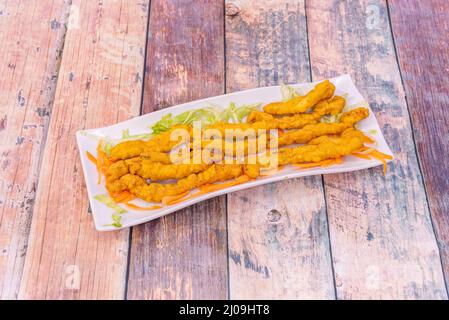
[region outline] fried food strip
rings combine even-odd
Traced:
[[[331,98],[333,95],[335,90],[335,86],[328,80],[324,80],[324,81],[316,85],[314,89],[309,92],[306,96],[294,98],[282,104],[276,103],[272,103],[265,106],[264,109],[265,112],[271,114],[279,114],[303,113],[305,112],[314,106],[319,102],[323,100]]]
[[[140,155],[142,158],[152,162],[158,162],[164,164],[171,164],[172,162],[170,158],[170,153],[159,152],[149,151],[145,151],[140,154]]]
[[[188,177],[181,179],[176,183],[171,184],[147,183],[144,178],[138,175],[128,173],[106,185],[109,192],[115,194],[127,190],[136,196],[150,202],[160,202],[164,196],[175,196],[207,184],[233,179],[245,174],[252,178],[257,178],[260,174],[260,165],[256,164],[252,165],[228,164],[215,164],[208,167],[207,169],[196,174],[190,174]],[[364,138],[363,134],[359,131],[353,128],[349,128],[344,131],[340,137],[334,137],[324,136],[311,140],[308,145],[291,148],[285,148],[280,150],[278,160],[280,165],[309,162],[319,162],[328,159],[335,159],[350,154],[363,146]]]
[[[107,183],[110,183],[129,173],[134,174],[146,179],[150,179],[155,181],[173,179],[180,179],[186,177],[191,174],[200,172],[206,169],[209,165],[204,163],[200,164],[164,164],[157,162],[153,162],[150,160],[138,157],[129,159],[117,161],[108,167],[105,173]]]
[[[353,128],[348,128],[338,137],[321,136],[312,140],[306,145],[293,148],[284,148],[279,150],[278,159],[279,165],[314,162],[318,162],[329,159],[336,159],[349,154],[362,147],[364,142],[364,137],[363,133]]]
[[[343,114],[339,123],[321,123],[309,125],[297,130],[293,130],[286,132],[280,137],[278,139],[278,145],[283,146],[293,144],[302,144],[307,143],[313,139],[325,135],[340,134],[346,129],[354,126],[354,124],[368,117],[368,108],[357,108],[347,112],[343,113]]]
[[[247,129],[256,130],[253,132],[257,135],[259,129],[269,130],[270,129],[282,129],[301,128],[309,124],[314,124],[318,121],[320,117],[326,114],[338,114],[344,106],[345,102],[344,98],[336,96],[334,98],[320,102],[316,107],[313,113],[309,114],[299,114],[291,117],[275,118],[271,115],[260,112],[254,114],[253,118],[264,119],[251,123],[236,124],[228,123],[218,123],[208,127],[208,129],[216,129],[221,133],[223,138],[225,138],[225,129],[240,129],[241,133],[236,133],[237,136],[244,136]],[[137,140],[127,141],[118,144],[111,149],[110,158],[115,159],[122,160],[141,156],[147,158],[153,162],[160,162],[164,164],[171,164],[170,155],[165,153],[183,141],[178,140],[176,141],[170,141],[170,134],[176,129],[185,129],[192,137],[192,127],[185,125],[181,125],[175,127],[170,130],[159,135],[148,141]],[[236,154],[236,144],[223,140],[221,148],[224,150],[233,150],[233,154]],[[210,149],[214,143],[203,139],[201,146],[202,149]],[[245,154],[248,154],[247,141],[245,141],[244,146]]]
[[[177,125],[169,130],[158,135],[147,141],[140,140],[136,140],[126,141],[120,143],[111,148],[110,154],[110,158],[114,159],[119,160],[127,159],[139,156],[144,153],[148,155],[157,157],[157,153],[161,153],[170,151],[174,147],[179,144],[183,142],[181,138],[176,141],[171,141],[171,135],[175,130],[182,129],[187,130],[191,136],[192,127],[187,125]]]
[[[276,111],[274,110],[290,110],[302,100],[304,99],[304,96],[298,96],[290,99],[286,101],[279,101],[270,103],[265,106],[264,109],[265,112],[271,114],[279,114],[274,112]],[[288,113],[294,113],[292,112],[285,112]]]
[[[299,129],[309,124],[314,124],[318,122],[321,117],[328,114],[335,115],[340,113],[343,109],[345,105],[345,98],[338,96],[333,97],[333,98],[319,102],[314,109],[312,113],[308,114],[304,113],[280,118],[277,118],[270,114],[259,111],[254,111],[248,115],[247,122],[251,124],[251,126],[260,127],[267,129]]]
[[[245,165],[212,165],[207,169],[197,174],[192,174],[185,178],[180,180],[176,183],[170,184],[150,183],[146,183],[145,179],[137,175],[127,174],[110,184],[109,183],[108,189],[110,193],[114,194],[128,189],[134,195],[148,202],[160,202],[164,196],[173,196],[181,194],[206,184],[237,178],[245,173]]]
[[[155,163],[151,161],[145,159],[137,158],[125,160],[131,174],[135,174],[141,176],[142,178],[149,179],[156,181],[160,180],[177,179],[181,179],[186,177],[193,173],[198,173],[205,170],[209,165],[204,163],[198,164],[169,164]]]
[[[138,156],[143,152],[146,151],[150,151],[145,142],[146,141],[140,140],[130,140],[132,141],[128,141],[122,142],[118,144],[111,148],[110,153],[110,158],[115,159],[126,159]]]

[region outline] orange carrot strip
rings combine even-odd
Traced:
[[[232,181],[227,182],[219,184],[213,184],[209,186],[205,186],[199,187],[201,191],[206,193],[220,190],[240,184],[248,181],[252,179],[246,175],[243,175],[239,177]]]
[[[370,156],[366,155],[353,152],[352,154],[351,152],[351,155],[362,159],[371,160]]]
[[[370,154],[372,156],[383,163],[383,172],[385,176],[387,172],[387,163],[385,159],[386,159],[390,160],[394,158],[390,155],[385,154],[377,150],[373,150]]]
[[[324,165],[330,163],[331,160],[329,159],[321,161],[318,162],[302,163],[300,163],[294,164],[294,166],[301,168],[310,168],[319,166]]]
[[[215,191],[220,190],[249,181],[252,179],[244,174],[233,181],[228,182],[219,184],[210,184],[204,185],[200,187],[200,191],[194,194],[190,195],[186,197],[185,196],[188,192],[185,193],[178,196],[169,196],[162,198],[162,202],[167,205],[172,205],[192,199],[204,194]]]
[[[168,205],[171,205],[183,202],[189,200],[193,198],[195,198],[203,194],[208,193],[206,192],[200,191],[196,193],[188,196],[186,197],[182,197],[178,199],[175,199],[169,202]]]
[[[385,158],[377,156],[378,155],[372,154],[372,156],[383,163],[383,172],[385,176],[387,172],[387,164]]]
[[[192,199],[204,194],[215,191],[220,190],[240,184],[251,180],[251,178],[245,175],[243,175],[232,181],[219,184],[210,184],[204,185],[200,187],[200,191],[187,197],[184,197],[190,192],[188,191],[176,196],[166,196],[162,198],[162,203],[166,205],[170,205],[186,201],[187,200]]]
[[[374,155],[374,154],[385,159],[392,160],[393,158],[393,156],[383,153],[377,150],[373,149],[373,150],[370,154]]]
[[[353,151],[354,152],[358,153],[368,151],[366,150],[370,150],[372,149],[364,146],[358,149]]]
[[[132,209],[141,211],[145,211],[156,210],[162,208],[161,206],[157,205],[152,206],[148,207],[141,207],[134,204],[128,203],[124,203],[125,205],[126,206]]]
[[[366,135],[363,135],[364,142],[371,144],[374,144],[375,142],[376,141],[372,139]]]
[[[87,158],[93,163],[96,165],[97,165],[97,160],[90,152],[86,151]]]
[[[98,158],[95,158],[90,152],[86,151],[86,154],[88,158],[92,163],[96,165],[98,176],[97,184],[100,184],[101,182],[101,173],[99,169],[99,162]]]
[[[326,167],[331,166],[333,165],[342,163],[342,159],[341,158],[338,158],[334,159],[326,163],[322,164],[321,163],[321,167]]]
[[[302,163],[292,164],[295,166],[301,168],[311,168],[321,166],[321,167],[325,167],[333,165],[342,163],[342,159],[341,158],[338,158],[334,159],[328,159],[317,162],[306,163]]]
[[[168,205],[173,201],[177,200],[189,194],[189,191],[187,191],[183,193],[178,195],[172,196],[166,196],[162,198],[162,202],[164,205]]]
[[[272,175],[276,173],[284,168],[284,166],[278,166],[280,167],[276,168],[266,171],[262,171],[260,172],[260,176],[268,176]]]

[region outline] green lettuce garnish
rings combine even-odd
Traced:
[[[122,217],[118,214],[113,214],[112,217],[113,223],[111,225],[118,228],[122,227],[121,221]]]
[[[108,207],[112,209],[118,214],[122,214],[127,212],[127,211],[115,203],[115,201],[110,197],[106,195],[102,194],[103,195],[96,195],[94,198],[98,201],[102,203]]]
[[[325,123],[336,123],[340,122],[340,118],[341,120],[342,113],[338,113],[340,114],[332,115],[326,115],[321,117],[320,122]]]
[[[245,105],[238,107],[233,103],[231,103],[225,110],[213,105],[203,108],[194,110],[190,110],[173,117],[172,114],[166,114],[157,122],[151,127],[153,134],[158,134],[168,130],[174,126],[182,124],[192,125],[194,121],[200,121],[203,127],[213,124],[220,121],[227,122],[239,123],[252,111],[258,107],[260,103]]]
[[[301,96],[298,94],[294,88],[288,85],[282,84],[281,87],[281,91],[282,99],[283,101],[287,101],[295,97]]]
[[[122,130],[122,139],[120,140],[124,140],[141,139],[149,139],[151,136],[151,134],[147,133],[146,134],[142,134],[130,135],[129,133],[129,129],[124,129],[126,130]]]

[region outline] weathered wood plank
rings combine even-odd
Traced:
[[[230,297],[234,299],[259,298],[334,298],[334,292],[325,204],[321,176],[285,181],[239,192],[228,195],[228,224],[230,280]],[[268,1],[260,2],[236,0],[226,2],[226,36],[227,88],[228,92],[281,83],[304,82],[310,81],[308,49],[304,1]]]
[[[47,145],[44,152],[30,234],[29,243],[19,298],[47,298],[82,299],[89,298],[108,299],[123,298],[125,290],[129,230],[101,234],[94,229],[92,218],[88,213],[88,202],[75,139],[75,130],[112,124],[137,115],[139,110],[142,84],[140,79],[144,60],[145,35],[147,24],[148,2],[140,0],[130,1],[108,1],[100,2],[79,0],[72,3],[54,104],[49,128]]]
[[[310,0],[306,3],[312,68],[314,80],[344,73],[350,73],[375,112],[385,136],[397,157],[389,166],[389,173],[384,178],[380,168],[351,173],[325,176],[325,185],[334,267],[336,275],[337,297],[342,299],[377,298],[447,298],[438,250],[433,232],[426,198],[412,138],[410,122],[389,26],[387,9],[384,1],[363,0],[347,2]]]
[[[128,299],[222,299],[227,297],[226,197],[219,197],[196,205],[147,224],[133,228],[128,290]],[[224,83],[223,2],[219,1],[203,1],[189,2],[177,0],[165,1],[159,0],[151,3],[144,104],[144,112],[150,112],[167,106],[223,93]]]
[[[44,146],[50,110],[55,91],[59,57],[65,32],[66,15],[68,11],[68,1],[21,1],[0,3],[0,68],[2,76],[0,80],[0,231],[0,299],[12,299],[17,297],[27,248],[27,243],[42,151]]]
[[[423,173],[431,212],[442,259],[447,286],[449,286],[449,159],[448,155],[449,145],[448,133],[449,121],[449,114],[446,109],[449,104],[449,79],[448,74],[449,56],[448,52],[449,34],[449,2],[442,0],[420,1],[389,1],[392,27],[409,109],[411,114],[415,140]]]

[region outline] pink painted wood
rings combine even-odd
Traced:
[[[75,130],[109,125],[138,115],[140,104],[145,43],[145,35],[147,24],[148,3],[144,1],[73,1],[70,8],[63,54],[47,140],[39,180],[24,271],[18,298],[41,299],[123,299],[125,295],[129,230],[101,233],[95,230],[88,209],[88,202],[75,139]]]
[[[68,1],[44,1],[0,2],[0,67],[1,71],[0,86],[0,258],[0,299],[12,299],[17,298],[26,252],[36,188],[39,178],[39,169],[55,90],[61,51],[63,46],[64,27],[68,10]]]
[[[226,205],[225,201],[226,197],[222,196],[198,204],[144,225],[133,228],[129,276],[128,299],[224,299],[228,296],[227,289]],[[143,112],[149,112],[172,105],[223,93],[224,81],[223,5],[221,1],[202,1],[190,2],[175,0],[168,1],[152,1],[148,44],[147,67]]]
[[[333,276],[330,255],[325,204],[321,177],[317,176],[286,181],[234,193],[228,195],[228,226],[230,281],[230,297],[234,299],[319,298],[324,299],[334,298]],[[227,88],[228,92],[281,83],[308,82],[310,77],[309,68],[305,10],[304,1],[268,1],[256,3],[252,1],[226,1],[226,36]]]
[[[383,176],[380,168],[351,173],[325,176],[325,188],[338,299],[382,298],[401,299],[447,299],[438,249],[432,227],[425,193],[414,147],[409,118],[398,66],[396,61],[385,1],[307,1],[307,12],[312,70],[314,80],[330,77],[337,74],[348,73],[353,77],[374,111],[386,138],[396,156],[395,161],[389,166],[387,175]]]
[[[449,161],[448,155],[449,143],[447,132],[449,125],[449,114],[446,109],[449,104],[449,81],[448,72],[449,58],[447,45],[449,41],[449,2],[443,0],[415,1],[390,1],[391,22],[394,36],[409,108],[413,124],[415,140],[423,173],[431,212],[442,259],[447,285],[449,285]]]

